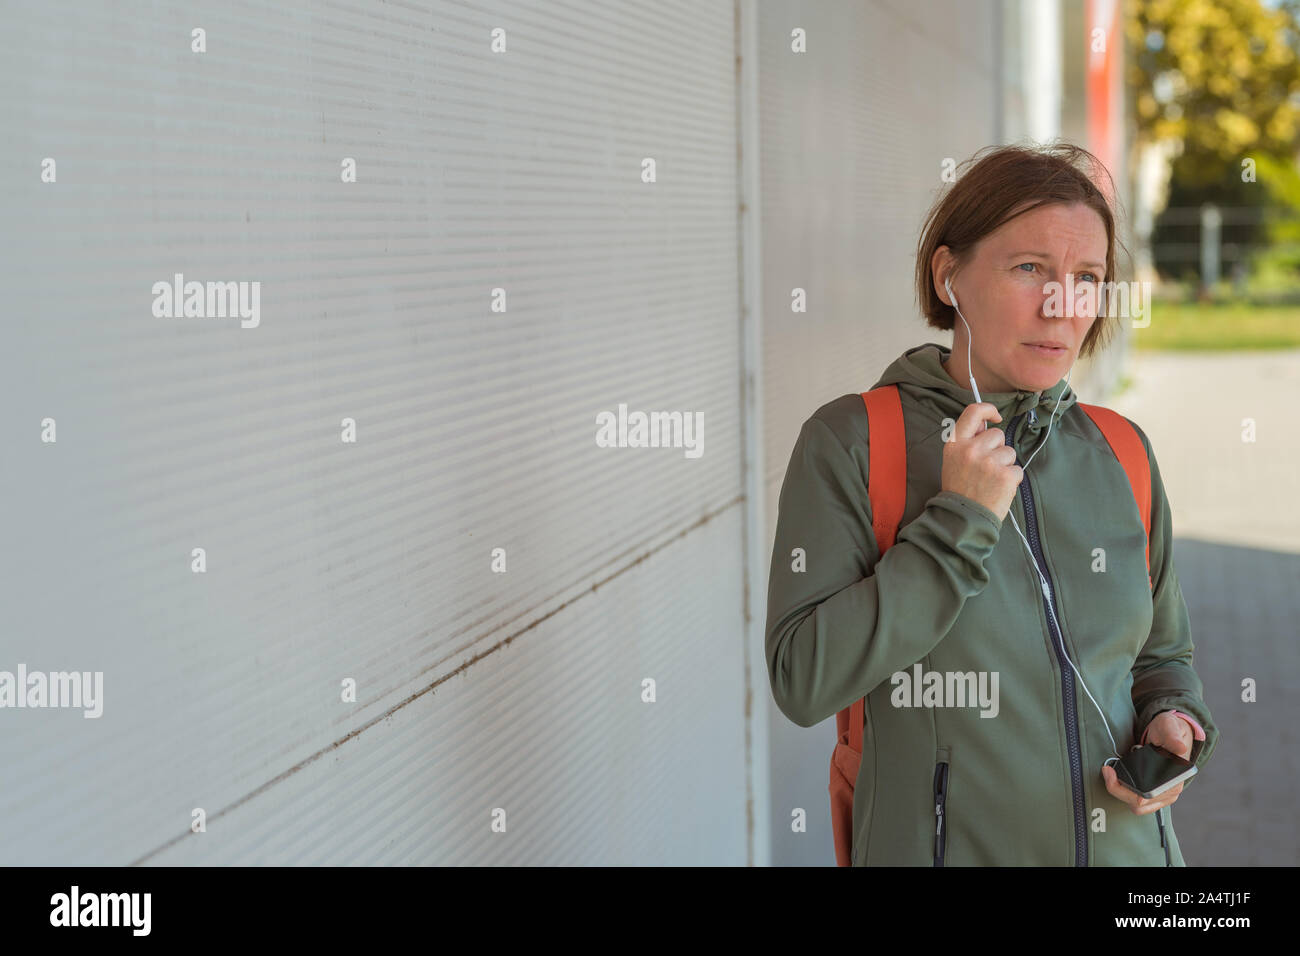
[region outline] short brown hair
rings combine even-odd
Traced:
[[[948,246],[959,267],[970,259],[976,244],[1003,224],[1021,214],[1044,205],[1082,203],[1096,211],[1106,226],[1107,244],[1104,281],[1115,281],[1116,227],[1111,205],[1092,178],[1104,175],[1111,184],[1110,194],[1114,195],[1113,181],[1098,158],[1083,148],[1062,141],[1043,146],[1014,145],[984,148],[961,165],[965,170],[950,189],[935,202],[925,220],[918,245],[916,264],[916,286],[921,310],[929,326],[951,332],[957,313],[937,295],[931,276],[931,263],[938,246]],[[1086,357],[1106,342],[1119,321],[1109,322],[1106,312],[1099,307],[1098,316],[1085,335],[1079,354]]]

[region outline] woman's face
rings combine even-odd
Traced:
[[[955,319],[953,352],[944,367],[955,382],[969,387],[967,368],[968,342],[975,376],[980,392],[1040,391],[1050,388],[1067,375],[1096,316],[1098,285],[1088,291],[1087,284],[1104,282],[1107,241],[1105,226],[1097,212],[1082,203],[1045,205],[1012,219],[976,244],[971,259],[956,273],[948,272],[954,264],[947,246],[939,246],[931,262],[937,295],[951,305],[943,280],[948,275],[962,316]],[[1045,352],[1028,344],[1051,339],[1066,345],[1060,352]],[[1069,274],[1073,274],[1073,299],[1069,295]],[[1062,286],[1053,299],[1052,281]]]

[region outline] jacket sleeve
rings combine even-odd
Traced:
[[[1195,761],[1199,772],[1213,753],[1219,732],[1204,700],[1202,682],[1193,667],[1193,645],[1189,616],[1174,564],[1171,511],[1156,459],[1147,436],[1138,428],[1149,457],[1152,494],[1150,558],[1153,583],[1153,621],[1150,633],[1133,666],[1132,698],[1137,715],[1137,735],[1144,739],[1149,722],[1163,711],[1177,710],[1193,717],[1203,730],[1205,738]]]
[[[941,492],[930,498],[920,516],[900,529],[895,543],[881,559],[871,522],[871,509],[866,484],[868,450],[856,441],[851,453],[829,425],[815,416],[804,423],[792,453],[781,490],[769,578],[765,649],[773,695],[780,711],[799,726],[813,727],[925,656],[947,634],[967,599],[979,593],[990,580],[984,565],[999,539],[1001,523],[994,512],[956,492]]]

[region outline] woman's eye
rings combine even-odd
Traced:
[[[1022,263],[1017,267],[1022,269],[1028,266],[1030,270],[1031,270],[1037,267],[1034,263]]]
[[[1090,281],[1094,283],[1098,281],[1097,275],[1087,272],[1080,275],[1087,277]]]

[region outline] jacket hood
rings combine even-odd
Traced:
[[[955,419],[976,399],[973,391],[958,384],[948,375],[942,364],[951,354],[951,348],[932,342],[909,349],[888,366],[874,387],[897,384],[923,406],[928,406],[938,418],[949,416]],[[1050,417],[1056,411],[1058,427],[1062,418],[1077,401],[1076,393],[1063,378],[1049,389],[1037,391],[992,392],[981,390],[981,399],[994,405],[1003,418],[996,426],[1005,429],[1016,415],[1033,410],[1035,420],[1025,423],[1030,432],[1046,429]]]

